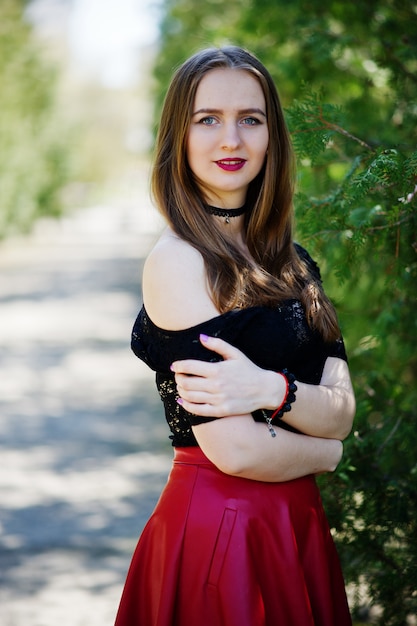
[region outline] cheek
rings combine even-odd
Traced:
[[[194,134],[189,135],[186,145],[186,156],[189,168],[193,173],[194,175],[199,176],[201,171],[201,166],[202,152],[203,152],[201,144],[198,139]]]
[[[195,132],[195,130],[191,130],[188,134],[186,145],[187,150],[187,154],[192,157],[192,155],[198,151],[199,140],[198,137],[198,133]]]
[[[252,150],[252,154],[257,156],[255,157],[263,160],[266,155],[268,149],[269,141],[269,133],[267,129],[260,129],[260,132],[250,137],[250,141],[248,141],[248,145]]]
[[[262,137],[261,146],[261,151],[263,152],[264,156],[267,154],[269,143],[269,133],[267,130]]]
[[[267,132],[266,134],[261,137],[259,137],[259,141],[257,142],[256,151],[256,159],[258,170],[260,171],[262,167],[265,163],[267,157],[269,142],[269,136]]]
[[[189,134],[186,145],[186,153],[189,165],[193,163],[197,165],[201,159],[207,158],[210,153],[210,144],[206,133],[193,132]]]

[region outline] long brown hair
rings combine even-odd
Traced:
[[[260,305],[272,306],[285,299],[296,298],[302,301],[310,325],[319,330],[326,340],[336,339],[340,334],[335,311],[323,290],[319,279],[312,274],[307,263],[298,254],[293,244],[293,231],[294,157],[290,139],[276,87],[269,73],[259,60],[250,53],[238,47],[228,46],[221,48],[211,48],[198,52],[181,65],[174,75],[166,95],[160,121],[152,179],[152,190],[157,206],[174,231],[198,250],[203,256],[213,301],[221,313],[233,308]],[[246,244],[255,263],[250,263],[204,209],[204,198],[187,161],[186,144],[198,85],[208,71],[221,68],[233,68],[247,71],[259,81],[265,98],[269,140],[268,153],[262,170],[249,185],[246,202],[250,207],[245,216]]]

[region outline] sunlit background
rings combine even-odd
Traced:
[[[151,68],[158,46],[158,5],[150,0],[39,0],[31,2],[25,12],[26,21],[34,27],[36,45],[47,73],[52,67],[53,110],[26,123],[24,110],[17,117],[3,107],[1,137],[8,138],[5,120],[10,128],[10,148],[6,151],[10,164],[0,190],[1,202],[7,199],[14,210],[3,227],[0,260],[0,626],[112,626],[127,568],[136,539],[166,478],[171,451],[155,394],[152,374],[132,356],[129,346],[130,329],[140,306],[141,260],[161,227],[148,193],[149,154],[152,144],[152,87]],[[37,149],[54,155],[48,180],[53,176],[65,181],[59,194],[59,216],[42,216],[42,202],[28,212],[29,198],[21,190],[42,186],[42,169],[37,162]],[[0,76],[1,88],[13,94],[16,82],[6,73]],[[30,60],[17,49],[15,67],[30,70]],[[14,2],[5,2],[0,13],[12,19]],[[40,72],[28,97],[35,108]],[[43,186],[53,214],[53,189]],[[16,146],[23,128],[26,140],[20,150]],[[71,155],[62,159],[58,140]],[[11,39],[17,35],[13,25]]]
[[[34,23],[39,34],[47,40],[49,45],[60,48],[63,57],[67,56],[69,66],[73,72],[81,78],[95,80],[109,88],[125,88],[137,86],[142,72],[148,72],[147,59],[150,50],[156,46],[158,37],[158,4],[151,0],[70,0],[35,0],[30,3],[27,12],[28,18]]]
[[[161,10],[157,0],[35,0],[29,3],[26,13],[27,18],[33,25],[47,58],[59,68],[58,94],[66,123],[71,124],[79,143],[74,179],[85,182],[84,192],[102,192],[104,184],[108,195],[111,185],[122,184],[144,156],[147,160],[152,144],[152,87],[151,70],[158,46],[158,29]],[[134,184],[134,175],[129,181]],[[75,200],[70,195],[70,204]],[[87,196],[86,201],[91,201],[91,196]]]

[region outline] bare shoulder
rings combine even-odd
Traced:
[[[146,259],[143,275],[143,295],[145,307],[148,314],[154,323],[163,328],[173,330],[181,330],[205,321],[218,314],[208,291],[204,262],[200,253],[193,247],[170,230],[166,229]]]

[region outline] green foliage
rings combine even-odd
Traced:
[[[54,73],[42,60],[31,35],[30,28],[23,18],[24,2],[16,0],[3,0],[0,9],[0,151],[0,237],[13,230],[26,230],[37,216],[60,213],[60,192],[68,176],[68,154],[62,131],[62,126],[57,118],[54,100]]]
[[[350,359],[350,366],[357,397],[357,413],[353,433],[346,442],[344,461],[334,476],[321,479],[323,497],[348,582],[360,589],[365,584],[372,602],[381,609],[380,623],[387,626],[405,626],[408,616],[417,614],[417,432],[417,353],[417,2],[397,0],[359,0],[354,3],[332,0],[232,0],[225,4],[215,0],[168,0],[163,27],[163,43],[156,72],[162,94],[174,67],[197,48],[230,42],[242,45],[257,54],[270,70],[280,90],[298,159],[298,189],[296,199],[297,237],[320,262],[327,290],[337,305]]]
[[[336,539],[340,549],[347,579],[358,584],[363,580],[367,581],[373,602],[384,608],[383,624],[405,624],[407,616],[417,612],[417,549],[415,539],[417,535],[417,478],[415,421],[417,417],[417,356],[415,352],[417,293],[417,208],[415,151],[408,155],[396,149],[370,148],[353,136],[349,141],[358,147],[358,155],[350,161],[348,171],[338,180],[330,175],[326,194],[315,196],[303,193],[298,196],[298,225],[300,236],[324,261],[328,272],[331,268],[338,280],[330,289],[336,297],[346,339],[350,349],[350,360],[358,404],[354,435],[346,442],[344,463],[332,481],[323,482],[324,500],[331,520],[337,531]],[[336,131],[322,151],[328,168],[340,158],[347,133]],[[309,99],[301,110],[297,102],[289,117],[296,136],[304,137],[306,108],[311,114],[313,102]],[[300,148],[300,154],[308,154],[312,141],[308,138]],[[323,107],[316,101],[316,117],[325,119]],[[320,153],[313,151],[312,166],[320,162]],[[318,146],[321,130],[313,129]],[[330,114],[327,126],[335,123]],[[332,156],[328,163],[327,150]],[[303,119],[297,124],[298,114]]]
[[[323,482],[323,495],[330,519],[334,525],[347,579],[358,584],[365,579],[373,602],[383,607],[383,624],[405,624],[407,615],[417,613],[417,551],[415,539],[417,535],[417,479],[415,422],[417,417],[416,357],[417,259],[417,184],[416,152],[407,153],[393,148],[372,148],[351,135],[346,146],[346,131],[336,128],[331,108],[329,118],[319,101],[308,98],[302,108],[296,103],[289,116],[299,153],[305,158],[311,152],[311,170],[325,168],[325,193],[314,195],[313,181],[308,181],[309,193],[298,194],[297,212],[300,237],[325,262],[326,274],[333,270],[336,280],[330,289],[336,299],[349,351],[358,404],[354,436],[346,442],[344,463],[332,481]],[[316,108],[315,118],[323,120],[323,128],[333,131],[323,139],[323,129],[316,127],[309,131],[316,136],[316,144],[305,131],[306,117],[312,116]],[[355,145],[357,153],[348,163],[348,168],[333,168],[342,157],[342,165]]]

